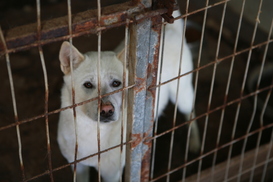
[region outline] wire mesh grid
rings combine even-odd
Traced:
[[[182,16],[175,16],[173,20],[168,14],[171,8],[166,8],[161,2],[141,1],[126,2],[118,5],[102,6],[105,2],[97,1],[95,5],[91,4],[96,10],[74,14],[73,8],[80,6],[74,1],[61,2],[43,7],[38,0],[33,4],[23,7],[22,12],[36,14],[36,23],[10,29],[5,27],[5,23],[0,25],[8,30],[1,32],[1,77],[3,84],[1,100],[1,156],[0,179],[4,181],[76,181],[78,162],[94,157],[98,160],[97,174],[89,180],[94,181],[101,181],[100,162],[104,154],[117,148],[122,152],[126,151],[125,178],[120,175],[120,180],[129,181],[272,181],[273,160],[272,155],[273,135],[271,91],[273,86],[272,77],[272,38],[273,16],[268,15],[269,22],[267,29],[261,28],[265,21],[262,15],[266,10],[266,5],[271,2],[259,0],[254,10],[254,18],[247,20],[250,0],[244,0],[237,4],[238,12],[234,13],[234,0],[220,1],[213,0],[200,3],[196,0],[187,0],[179,2]],[[59,100],[62,81],[58,58],[61,41],[68,40],[82,51],[96,50],[100,62],[102,50],[113,50],[125,36],[125,57],[123,65],[128,65],[128,72],[123,67],[123,84],[128,77],[128,85],[111,93],[101,95],[99,90],[99,96],[79,103],[75,102],[75,91],[72,91],[72,105],[59,109]],[[77,141],[74,147],[75,155],[73,162],[68,163],[61,155],[56,139],[57,133],[58,114],[62,111],[72,109],[75,124],[78,117],[77,108],[93,101],[100,103],[102,98],[118,92],[122,92],[122,108],[129,113],[122,113],[122,119],[119,144],[106,149],[100,149],[100,118],[97,127],[97,142],[98,152],[79,159]],[[168,40],[167,23],[161,20],[162,14],[167,21],[180,22],[182,17],[184,22],[181,28],[181,37],[186,37],[187,43],[177,38],[180,50],[187,46],[191,49],[193,66],[190,71],[183,71],[183,55],[186,51],[180,51],[178,57],[179,63],[173,71],[177,76],[163,81],[161,71],[168,44],[163,40]],[[190,112],[182,114],[179,108],[179,97],[187,89],[179,87],[180,81],[192,74],[193,98],[188,100],[193,103]],[[156,107],[160,99],[154,96],[166,87],[170,87],[173,82],[177,86],[171,100],[160,116],[154,120],[153,114],[158,115]],[[54,6],[58,11],[61,6],[67,16],[41,21],[41,14]],[[191,151],[191,134],[194,121],[199,125],[200,149],[196,152]],[[87,2],[78,2],[85,10]],[[127,127],[127,138],[122,137]],[[118,167],[122,172],[123,166],[121,162]],[[125,96],[129,98],[126,106]],[[70,49],[70,61],[73,56]],[[75,84],[72,75],[71,84]],[[101,83],[100,75],[96,78]],[[101,69],[98,63],[97,72]],[[114,27],[122,28],[110,29]]]

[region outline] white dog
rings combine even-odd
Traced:
[[[98,120],[98,115],[100,122],[100,149],[101,151],[120,144],[121,140],[121,122],[123,121],[121,113],[127,111],[122,111],[122,92],[118,92],[101,99],[100,105],[98,105],[98,99],[76,107],[76,121],[74,118],[72,109],[68,109],[61,112],[58,129],[58,142],[62,153],[69,162],[75,161],[75,153],[76,137],[78,145],[77,160],[98,152],[97,130]],[[70,52],[72,49],[73,61],[73,73],[75,93],[75,104],[98,96],[98,77],[97,68],[98,52],[89,52],[85,54],[81,54],[75,47],[64,41],[61,47],[59,57],[61,65],[61,69],[64,74],[64,84],[62,90],[61,107],[72,106],[72,88],[70,58]],[[99,165],[97,155],[77,163],[77,181],[88,181],[88,167],[93,165],[97,170],[100,165],[100,173],[104,181],[110,182],[119,181],[122,174],[122,169],[125,163],[125,152],[121,152],[120,146],[101,154]],[[177,76],[177,70],[180,59],[180,50],[182,39],[182,20],[179,20],[174,23],[166,26],[166,36],[163,63],[162,82]],[[103,95],[122,88],[124,84],[123,81],[123,66],[121,61],[122,53],[118,54],[113,52],[101,52],[100,75],[100,94]],[[180,86],[178,101],[178,110],[187,115],[192,112],[193,99],[192,76],[188,75],[180,79]],[[159,106],[158,110],[160,114],[166,106],[169,99],[174,102],[176,93],[177,81],[173,81],[165,86],[161,87],[159,98]],[[189,48],[185,42],[184,44],[182,66],[181,74],[192,70],[192,60]],[[197,124],[193,122],[191,142],[190,149],[196,152],[199,148],[200,144]],[[123,127],[126,128],[126,120]],[[126,132],[124,129],[124,141]]]

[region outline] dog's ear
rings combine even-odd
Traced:
[[[84,55],[79,52],[73,45],[66,41],[64,43],[63,41],[59,54],[60,66],[63,73],[65,74],[69,74],[71,70],[70,59],[70,54],[72,54],[72,57],[73,69],[76,69],[79,65],[84,59]]]
[[[125,48],[123,49],[118,53],[117,54],[117,58],[121,61],[123,62],[125,58]]]

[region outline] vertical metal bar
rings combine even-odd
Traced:
[[[161,30],[162,28],[161,41],[159,53],[158,69],[157,81],[157,85],[161,85],[162,66],[163,56],[164,45],[165,35],[165,30],[166,24],[162,24]],[[155,160],[156,144],[157,138],[154,138],[153,143],[153,149],[152,154],[151,167],[150,178],[153,179],[154,175],[154,168]],[[157,135],[158,123],[159,116],[158,109],[155,112],[155,118],[154,131],[153,135],[155,136]],[[161,87],[159,86],[156,92],[157,97],[156,100],[157,105],[155,105],[155,108],[158,108],[159,104],[159,100]]]
[[[266,157],[266,161],[267,161],[264,166],[262,177],[262,180],[260,181],[265,181],[266,174],[269,161],[271,152],[273,151],[272,148],[273,150],[273,127],[271,133],[271,138],[269,142],[270,143],[269,146],[268,152]],[[267,94],[266,99],[265,97],[265,101],[261,114],[261,119],[259,120],[263,121],[263,117],[269,101],[270,97],[272,94],[272,89],[273,91],[272,87],[271,87]],[[271,26],[271,31],[272,33],[273,21],[272,19]],[[273,80],[272,78],[271,85],[273,84]]]
[[[147,77],[147,89],[148,87],[156,85],[157,73],[158,69],[159,51],[160,47],[161,29],[162,25],[161,27],[162,20],[161,16],[151,17],[152,23],[150,34],[149,47],[149,51]],[[154,116],[155,93],[155,89],[148,89],[146,95],[146,102],[144,126],[144,137],[148,138],[153,136]],[[142,150],[144,154],[142,160],[141,182],[142,181],[147,181],[149,180],[150,168],[150,163],[152,147],[152,141],[148,139],[144,141],[143,149]]]
[[[6,54],[5,53],[7,67],[9,79],[11,92],[13,106],[14,116],[15,123],[19,123],[17,122],[19,121],[18,119],[18,115],[16,101],[15,91],[13,82],[11,66],[10,65],[10,60],[7,48],[6,41],[5,41],[3,33],[1,27],[0,28],[0,37],[4,46],[4,47]],[[17,138],[18,144],[18,152],[19,156],[20,164],[22,175],[22,181],[26,180],[25,179],[25,172],[23,160],[22,151],[22,145],[21,140],[20,129],[19,124],[17,124],[16,127]]]
[[[48,99],[49,95],[48,84],[48,80],[46,68],[43,52],[41,45],[39,45],[38,48],[42,66],[44,78],[45,88],[45,103],[44,107],[45,117],[46,137],[47,141],[47,147],[48,165],[50,174],[50,178],[52,182],[54,181],[53,177],[52,168],[51,151],[50,140],[49,132],[48,115],[47,116],[48,110]],[[37,32],[38,36],[37,37],[38,41],[40,40],[41,36],[41,11],[40,0],[36,0],[37,12]]]
[[[201,58],[203,46],[204,36],[205,30],[205,26],[207,17],[207,13],[208,9],[205,9],[203,20],[202,30],[201,33],[200,44],[198,53],[197,64],[197,68],[199,68],[201,63]],[[193,106],[195,105],[196,97],[198,88],[199,70],[197,70],[195,75],[194,88],[194,93]],[[186,168],[187,167],[183,168],[182,177],[182,182],[185,182],[186,174]],[[190,133],[191,132],[188,132],[187,137],[187,147],[186,145],[187,151],[189,146]],[[188,154],[186,151],[184,159],[184,163],[187,163],[188,161]],[[208,6],[209,0],[206,1],[206,6]],[[191,118],[193,114],[194,113],[191,113]]]
[[[259,18],[261,11],[262,4],[263,0],[260,0],[260,2],[257,14],[256,21],[253,34],[252,36],[251,45],[250,44],[251,48],[254,44],[256,33],[258,26],[259,22]],[[237,181],[240,182],[241,180],[241,175],[244,161],[243,162],[247,141],[248,141],[248,137],[246,138],[245,138],[241,153],[240,165],[239,170],[239,175]],[[252,49],[250,49],[248,56],[247,63],[245,71],[244,78],[242,85],[241,92],[241,97],[243,94],[245,85],[248,72],[250,61],[252,53]],[[256,111],[257,104],[255,101],[254,104],[251,119],[247,129],[247,132],[245,133],[249,133],[253,123]],[[237,108],[238,114],[240,111],[241,102],[240,102]]]
[[[227,4],[227,2],[225,2],[223,10],[221,22],[219,34],[217,46],[216,57],[216,59],[218,59],[220,46],[221,39],[223,27],[224,19],[225,19],[225,15]],[[222,131],[223,119],[224,118],[221,118],[218,131],[216,143],[216,148],[218,148],[219,144]],[[216,163],[217,155],[217,150],[214,154],[212,164],[212,173],[211,171],[212,177],[212,181],[214,181],[214,172]],[[214,73],[214,77],[215,76],[216,70],[216,68]],[[217,66],[216,64],[218,63],[216,63],[215,66]]]
[[[182,35],[181,35],[182,37],[180,54],[179,63],[177,76],[180,75],[181,75],[181,70],[183,62],[182,57],[183,53],[183,49],[185,40],[185,31],[186,20],[183,25]],[[172,127],[174,128],[176,124],[177,113],[178,105],[178,99],[180,87],[179,88],[180,82],[180,76],[177,80],[176,98],[174,110],[173,119],[173,123]],[[172,130],[171,135],[170,145],[169,150],[168,167],[168,171],[172,170],[171,169],[172,159],[173,148],[174,138],[175,130]],[[168,174],[167,177],[167,181],[170,181],[170,174]],[[181,21],[180,18],[179,20],[175,20],[177,21]]]
[[[75,105],[75,92],[74,75],[74,70],[72,64],[73,66],[73,54],[72,47],[71,45],[70,48],[70,60],[71,78],[71,83],[72,101],[72,105]],[[73,109],[73,117],[74,123],[75,129],[74,127],[75,135],[75,148],[74,161],[78,160],[77,159],[78,151],[78,135],[77,130],[78,132],[77,125],[77,121],[76,106],[74,106]],[[72,41],[73,41],[72,36],[73,32],[72,31],[72,19],[71,4],[71,0],[67,0],[68,15],[68,19],[69,35],[70,35],[69,40],[69,41],[72,46]],[[73,182],[76,182],[76,176],[77,178],[76,172],[77,168],[77,164],[78,163],[74,162],[73,171]]]
[[[146,86],[146,72],[148,65],[148,59],[147,61],[149,47],[148,40],[150,32],[151,23],[150,19],[147,19],[142,22],[138,24],[130,25],[130,49],[129,56],[131,60],[129,62],[129,76],[128,80],[130,85],[135,83],[136,85],[133,89],[129,89],[128,94],[128,121],[127,134],[128,140],[133,140],[134,142],[128,145],[126,157],[127,162],[126,168],[129,169],[126,174],[126,181],[135,182],[141,181],[141,169],[142,153],[144,116],[145,108]],[[141,46],[137,46],[141,43]]]
[[[231,78],[233,70],[235,59],[235,55],[237,48],[239,38],[240,34],[241,27],[243,15],[244,13],[245,4],[245,0],[243,0],[242,3],[241,11],[239,20],[238,25],[236,36],[235,43],[233,51],[234,56],[232,58],[229,72],[228,83],[226,88],[225,97],[224,103],[226,104],[227,100],[227,98],[229,90]],[[229,171],[229,167],[231,160],[231,155],[233,147],[233,145],[232,144],[229,148],[228,154],[227,163],[225,174],[225,182],[228,178]],[[234,125],[232,132],[231,140],[234,140],[237,123],[238,120],[236,119],[233,125]],[[223,111],[222,109],[222,115],[224,115]]]
[[[188,130],[186,142],[186,147],[185,151],[184,164],[187,163],[189,151],[189,146],[193,144],[190,143],[191,133],[192,121],[189,125]],[[192,102],[192,110],[188,119],[191,120],[194,116],[195,118],[195,105],[196,91],[194,86],[194,94]],[[185,17],[184,21],[183,34],[183,39],[185,39],[186,28],[187,22],[187,18],[189,17]],[[185,166],[182,171],[182,181],[184,181],[187,169],[187,166]],[[189,6],[189,0],[187,0],[186,5],[186,9],[185,14],[188,14]],[[181,47],[181,55],[183,49]],[[198,80],[198,76],[196,76],[197,78]],[[200,47],[202,47],[201,45]],[[197,90],[197,87],[196,88]]]
[[[153,115],[153,108],[155,92],[155,89],[147,90],[150,86],[155,85],[156,81],[158,56],[159,52],[159,47],[161,24],[161,16],[146,19],[137,24],[130,25],[130,50],[129,55],[130,59],[129,64],[129,85],[134,83],[137,85],[128,91],[128,117],[127,134],[128,140],[134,140],[131,144],[127,146],[126,163],[126,173],[125,180],[133,182],[148,181],[149,179],[150,160],[151,146],[152,142],[147,139],[152,135],[154,118]],[[151,7],[151,1],[145,1],[143,4],[147,7]]]
[[[202,137],[201,148],[200,155],[202,155],[204,151],[205,139],[204,141],[206,134],[207,127],[207,123],[206,121],[204,128],[203,136]],[[205,9],[203,22],[202,29],[202,34],[204,33],[206,21],[208,9]],[[198,182],[200,179],[201,167],[202,163],[200,159],[198,167],[197,180]],[[200,63],[201,55],[201,53],[200,55],[202,47],[200,46],[199,52],[198,63]],[[206,0],[206,6],[208,6],[209,2],[209,0]],[[197,75],[199,75],[199,71],[198,70]],[[195,88],[196,90],[197,92],[197,88]],[[200,45],[202,45],[201,43]],[[202,40],[203,42],[203,39]]]
[[[181,39],[181,46],[180,51],[179,64],[177,72],[177,76],[181,75],[181,69],[183,65],[183,58],[182,60],[184,49],[185,39],[186,25],[187,21],[187,17],[185,17],[183,25],[182,35],[179,36],[183,37]],[[173,120],[173,126],[171,127],[175,127],[176,123],[178,104],[178,99],[180,88],[180,76],[177,80],[176,98],[174,111]],[[174,135],[175,131],[174,129],[171,133],[171,138],[169,151],[168,166],[168,171],[172,170],[171,169],[172,157],[173,149]],[[189,1],[187,1],[186,8],[186,15],[188,11]],[[168,174],[167,177],[167,181],[170,181],[170,174]],[[179,19],[175,21],[183,21]],[[166,59],[165,61],[167,61]]]
[[[98,181],[100,182],[101,180],[100,173],[101,175],[101,170],[100,159],[101,155],[100,153],[101,149],[100,144],[100,115],[101,95],[101,80],[100,76],[101,58],[101,32],[100,29],[97,33],[98,39],[98,45],[97,49],[98,53],[97,68],[97,76],[98,88],[97,88],[99,100],[98,98],[98,113],[97,130],[97,136],[98,154],[98,165],[97,169],[98,173]],[[98,19],[98,28],[100,28],[101,14],[101,4],[100,0],[97,0],[97,9],[98,9],[97,13]]]
[[[272,30],[273,24],[273,19],[272,19],[269,33],[268,34],[267,43],[265,48],[263,57],[260,70],[258,79],[256,87],[256,91],[257,90],[259,89],[262,76],[266,59],[267,51],[268,51],[269,41],[271,37]],[[257,156],[259,151],[259,147],[261,139],[262,133],[263,130],[261,130],[258,135],[258,139],[256,144],[255,155],[252,166],[250,179],[251,181],[253,180],[255,168],[257,160]],[[260,122],[260,127],[263,127],[264,124],[263,119],[263,114],[265,113],[261,113]],[[256,94],[255,93],[254,100],[255,104],[257,104],[258,95]],[[264,103],[264,108],[266,108],[267,102]]]
[[[125,152],[124,148],[127,148],[123,146],[125,134],[126,128],[123,126],[126,126],[127,118],[127,113],[123,111],[126,111],[127,101],[127,95],[126,90],[123,90],[122,93],[122,117],[121,128],[120,133],[121,131],[121,138],[120,145],[121,143],[120,150],[120,154],[121,152],[120,159],[120,171],[123,171],[123,157],[122,153]],[[129,30],[129,19],[127,19],[126,22],[125,32],[124,49],[124,59],[120,61],[124,62],[123,63],[123,88],[127,87],[127,74],[128,56],[128,48]],[[122,173],[120,173],[120,182],[122,182]]]
[[[266,160],[267,161],[264,165],[263,173],[262,176],[261,181],[265,181],[266,174],[269,170],[267,168],[269,163],[270,155],[273,150],[273,129],[272,127],[271,135],[269,143],[269,148],[267,153]],[[267,97],[266,101],[267,99],[267,103],[272,92],[272,88],[271,87],[270,91],[269,91],[267,96],[270,96],[268,97]]]

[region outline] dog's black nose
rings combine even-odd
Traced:
[[[103,102],[101,105],[101,109],[100,116],[106,118],[111,117],[113,115],[115,110],[114,109],[113,105],[109,103],[104,104]]]

